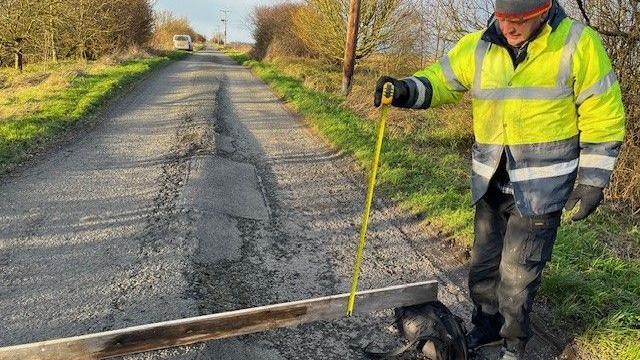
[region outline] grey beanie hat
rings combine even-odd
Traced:
[[[539,15],[550,9],[552,5],[552,0],[496,0],[495,7],[495,16],[498,18],[526,20]]]

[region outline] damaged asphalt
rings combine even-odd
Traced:
[[[364,195],[364,177],[349,158],[333,150],[280,102],[259,79],[224,55],[205,50],[160,70],[101,112],[99,125],[82,136],[0,182],[0,315],[0,347],[121,328],[136,325],[347,292],[349,288]],[[470,304],[465,291],[466,269],[436,236],[420,226],[415,218],[380,199],[374,204],[360,280],[361,290],[434,279],[440,282],[439,299],[464,318],[470,318]],[[185,347],[134,355],[125,359],[363,359],[359,347],[373,340],[383,343],[393,338],[391,311],[329,322],[321,322]],[[530,359],[548,359],[561,351],[553,342],[538,335],[534,346],[546,350],[533,353]]]

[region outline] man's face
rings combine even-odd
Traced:
[[[525,43],[544,21],[547,16],[546,12],[534,18],[524,20],[498,19],[498,23],[501,31],[510,45],[516,47],[517,47]]]

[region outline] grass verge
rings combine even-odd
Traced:
[[[184,58],[188,55],[183,52],[168,52],[161,56],[154,56],[128,60],[115,65],[98,63],[80,64],[76,62],[66,62],[44,69],[38,63],[28,67],[22,75],[11,69],[3,69],[0,75],[3,80],[4,88],[0,90],[0,175],[37,151],[58,139],[72,126],[84,117],[90,114],[105,101],[115,95],[122,89],[143,77],[147,73],[173,60]]]
[[[541,290],[542,299],[548,302],[555,316],[554,322],[574,335],[578,349],[594,358],[609,359],[640,359],[640,246],[640,226],[637,218],[614,212],[609,206],[604,206],[584,222],[571,222],[565,219],[558,235],[553,258],[546,271]],[[438,118],[444,114],[429,110],[420,120],[428,123],[417,131],[390,131],[383,146],[379,177],[379,188],[404,207],[455,236],[463,246],[469,246],[472,233],[473,210],[470,206],[468,155],[459,146],[468,143],[468,132],[457,132],[438,125]],[[370,165],[376,124],[346,106],[343,98],[334,93],[315,90],[306,86],[309,74],[320,73],[311,65],[301,65],[300,76],[286,76],[277,65],[249,60],[246,54],[231,50],[226,50],[231,57],[249,67],[338,148],[352,155],[364,169]],[[328,77],[336,75],[323,72]]]

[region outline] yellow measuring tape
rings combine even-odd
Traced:
[[[385,124],[388,116],[389,108],[393,100],[394,87],[390,82],[385,83],[381,101],[381,113],[377,131],[377,135],[373,160],[370,173],[368,187],[360,231],[360,239],[357,251],[355,266],[350,295],[347,308],[347,316],[351,316],[353,313],[358,280],[364,247],[370,212],[376,180],[377,172],[385,128]]]

